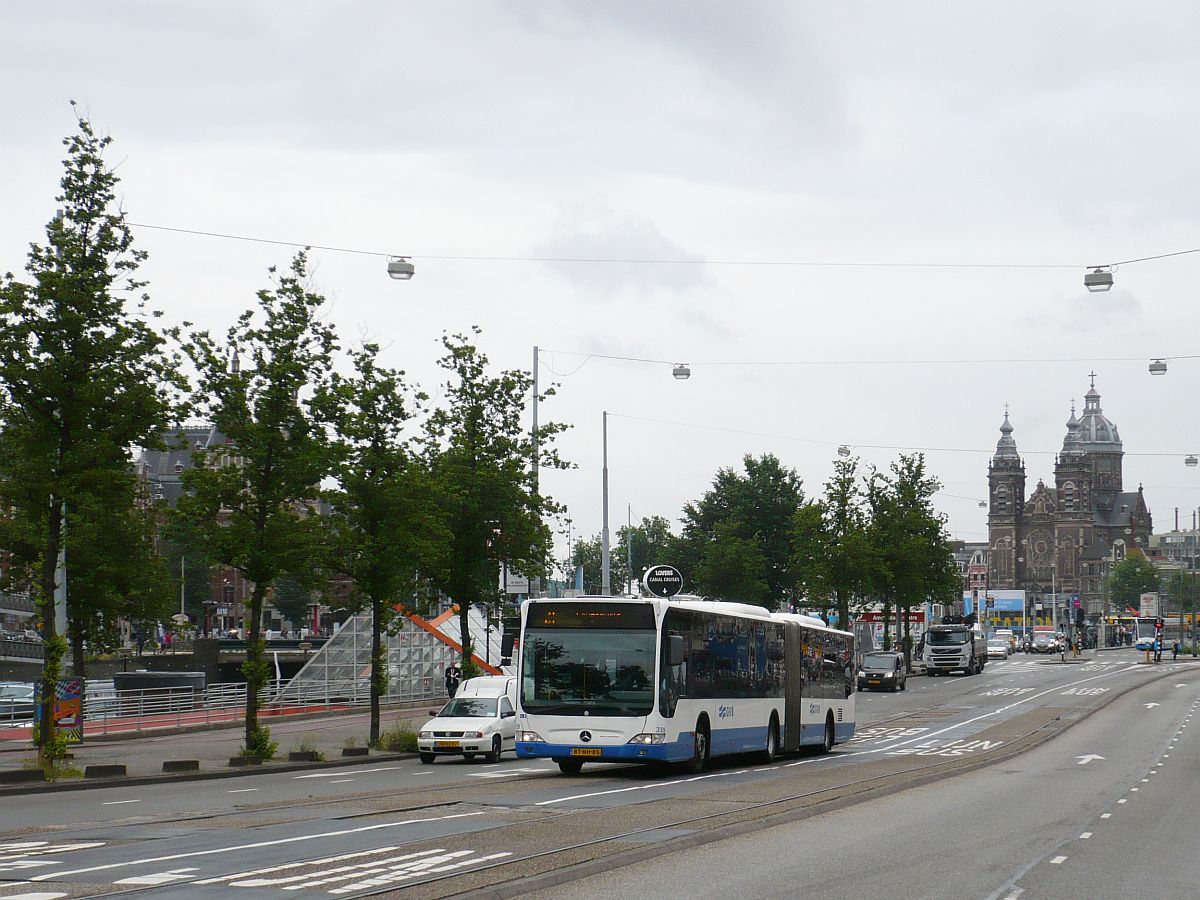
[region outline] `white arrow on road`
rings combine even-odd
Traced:
[[[1161,704],[1154,702],[1142,704],[1148,709],[1150,709],[1158,706]]]
[[[1104,760],[1105,758],[1096,754],[1089,754],[1082,756],[1076,758],[1079,760],[1079,765],[1085,765],[1094,760]]]
[[[1174,685],[1177,688],[1182,688],[1187,687],[1187,685],[1182,683]]]

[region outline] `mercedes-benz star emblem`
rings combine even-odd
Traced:
[[[581,731],[579,736],[581,741],[585,743],[590,742],[592,738],[591,731]]]

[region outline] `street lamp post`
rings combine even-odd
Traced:
[[[601,574],[601,596],[611,596],[611,574],[610,561],[609,523],[608,457],[607,452],[607,411],[603,411],[602,418],[602,543]]]

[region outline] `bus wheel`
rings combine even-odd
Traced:
[[[696,773],[704,770],[708,763],[710,755],[710,733],[707,719],[702,716],[697,722],[694,733],[694,749],[692,758],[686,765],[686,769],[691,772]]]
[[[820,751],[825,754],[829,753],[833,750],[835,743],[835,732],[832,717],[827,717],[825,725],[823,745]]]
[[[766,747],[762,755],[763,762],[770,763],[775,761],[779,752],[779,731],[777,719],[772,715],[768,727]]]
[[[556,761],[562,773],[568,775],[578,775],[581,771],[583,763],[582,760],[572,759],[558,759]]]

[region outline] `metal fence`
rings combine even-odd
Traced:
[[[13,640],[12,639],[0,640],[0,658],[19,659],[34,659],[41,660],[44,654],[43,644],[39,641]]]

